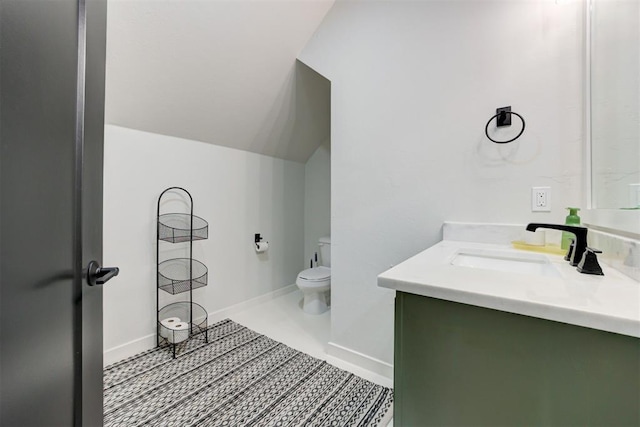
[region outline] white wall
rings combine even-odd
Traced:
[[[331,191],[331,178],[330,174],[331,168],[330,159],[331,155],[330,148],[330,143],[327,139],[314,153],[309,159],[305,166],[305,196],[304,206],[305,216],[304,220],[305,228],[304,268],[308,268],[310,260],[317,251],[320,258],[320,251],[318,245],[318,238],[325,236],[330,235]]]
[[[393,363],[393,292],[376,287],[376,275],[440,240],[444,220],[517,223],[532,221],[564,221],[564,206],[582,205],[583,72],[583,2],[525,1],[338,1],[298,58],[332,81],[331,123],[332,343],[387,363]],[[508,105],[526,118],[528,128],[518,141],[507,145],[493,144],[484,137],[485,124],[497,108]],[[531,186],[552,187],[552,213],[534,213],[530,211]],[[519,130],[519,121],[514,118],[514,126],[498,135],[504,138]]]
[[[120,266],[120,275],[104,288],[104,347],[106,353],[129,343],[129,348],[140,351],[140,345],[147,345],[155,334],[156,292],[155,288],[156,212],[157,198],[164,189],[171,186],[181,186],[190,191],[194,199],[194,213],[209,222],[209,240],[194,242],[194,257],[209,266],[209,285],[194,291],[194,299],[206,308],[210,313],[294,283],[303,261],[302,248],[304,244],[304,186],[305,168],[303,164],[204,143],[107,125],[105,135],[104,222],[104,264]],[[186,244],[161,243],[162,253],[169,257],[185,255]],[[255,232],[260,232],[270,243],[269,252],[259,255],[252,249]],[[117,354],[128,353],[126,348]]]

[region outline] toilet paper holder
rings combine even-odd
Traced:
[[[261,237],[260,233],[255,233],[254,238],[255,248],[256,252],[261,253],[265,252],[268,248],[269,246],[268,242]]]

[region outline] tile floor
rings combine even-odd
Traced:
[[[260,333],[314,357],[324,360],[340,368],[348,371],[368,380],[387,387],[393,387],[392,380],[349,363],[328,356],[326,352],[326,345],[330,339],[330,322],[331,311],[318,315],[308,315],[301,310],[302,300],[302,293],[298,290],[291,292],[229,316],[230,319]],[[393,425],[392,421],[389,426]]]

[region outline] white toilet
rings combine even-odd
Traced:
[[[326,312],[328,309],[326,295],[330,289],[331,279],[331,243],[330,236],[319,239],[320,253],[320,266],[304,270],[297,275],[296,284],[303,293],[304,297],[303,310],[305,313],[317,315]]]

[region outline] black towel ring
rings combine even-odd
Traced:
[[[490,118],[485,127],[485,134],[488,139],[495,143],[501,144],[505,144],[514,141],[520,137],[523,133],[525,129],[525,121],[523,117],[519,114],[514,112],[500,112]],[[513,138],[509,140],[505,141],[498,141],[491,138],[488,133],[488,129],[489,125],[493,119],[498,117],[503,114],[512,114],[518,116],[522,122],[522,128],[520,132]]]

